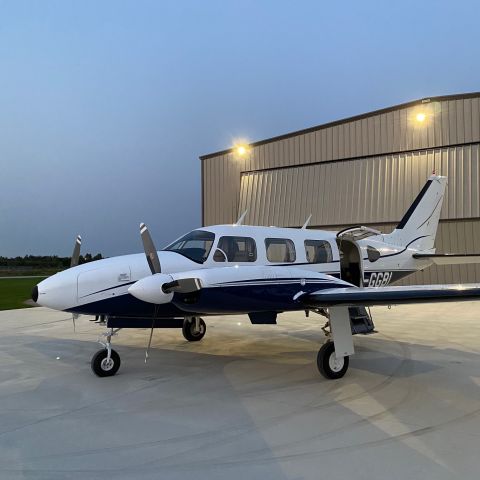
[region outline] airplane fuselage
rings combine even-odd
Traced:
[[[245,271],[248,277],[237,285],[229,284],[230,292],[234,287],[243,289],[243,297],[247,288],[252,286],[251,300],[254,293],[259,301],[251,304],[251,308],[258,311],[275,309],[279,311],[300,309],[293,301],[282,303],[276,292],[282,289],[282,298],[290,299],[298,290],[310,291],[319,290],[318,279],[322,281],[324,289],[329,287],[328,278],[332,287],[338,286],[338,279],[361,286],[385,286],[431,264],[428,260],[419,260],[411,257],[417,250],[409,245],[396,245],[387,242],[388,235],[374,235],[352,243],[347,238],[337,237],[337,232],[320,230],[268,227],[220,225],[195,230],[158,252],[163,274],[170,274],[228,267],[256,267]],[[180,317],[191,314],[196,308],[177,301],[158,305],[140,300],[127,292],[131,285],[151,274],[145,255],[141,253],[110,258],[77,266],[55,275],[40,283],[38,287],[38,303],[56,309],[81,314],[148,317],[154,315],[158,317]],[[276,267],[282,271],[283,283],[279,286],[278,282],[267,283],[268,278],[262,278],[262,290],[258,284],[261,267]],[[354,281],[343,266],[350,261],[358,263],[360,283]],[[298,284],[304,278],[305,285]],[[288,287],[288,277],[292,283]],[[349,248],[343,248],[349,242]],[[243,311],[240,305],[238,311]]]

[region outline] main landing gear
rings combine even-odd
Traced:
[[[349,356],[354,353],[353,336],[352,328],[350,320],[350,313],[347,307],[334,307],[327,310],[321,309],[315,312],[326,317],[328,321],[322,329],[327,337],[326,341],[319,351],[317,357],[317,366],[320,373],[327,379],[338,379],[343,377],[347,371],[349,366]]]
[[[337,357],[335,351],[334,342],[329,340],[320,348],[317,357],[317,366],[320,373],[327,379],[338,379],[343,377],[348,370],[349,362],[349,356],[341,357]]]
[[[191,318],[185,318],[182,329],[182,332],[185,339],[191,342],[198,341],[202,340],[205,335],[206,331],[206,325],[203,319],[199,317],[193,317]]]

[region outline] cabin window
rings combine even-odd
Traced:
[[[369,261],[373,263],[379,259],[381,255],[379,251],[373,247],[369,245],[367,247],[367,254]]]
[[[305,240],[304,244],[305,248],[307,261],[310,263],[329,263],[333,261],[333,257],[331,245],[328,241],[320,240]]]
[[[296,261],[296,255],[294,243],[290,239],[274,238],[265,239],[266,252],[268,261],[274,263],[291,263]]]
[[[208,256],[212,247],[215,237],[215,235],[211,232],[200,230],[194,230],[174,242],[165,248],[164,250],[178,253],[197,263],[204,263]]]
[[[257,258],[256,245],[255,240],[249,237],[227,236],[222,236],[219,241],[213,259],[217,262],[255,262]]]

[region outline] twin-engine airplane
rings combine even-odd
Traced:
[[[480,299],[480,284],[391,287],[390,283],[433,264],[480,262],[480,255],[439,255],[435,253],[434,243],[446,185],[446,177],[432,175],[393,232],[388,235],[362,225],[337,232],[307,229],[305,224],[302,229],[248,226],[241,225],[243,215],[236,224],[207,227],[191,231],[162,250],[157,251],[146,226],[141,223],[140,230],[145,253],[115,257],[72,267],[41,282],[33,289],[32,298],[40,305],[78,315],[84,314],[105,316],[108,330],[104,335],[103,348],[93,356],[91,364],[94,373],[101,377],[114,375],[120,367],[120,357],[111,347],[111,337],[121,328],[154,328],[181,327],[185,338],[190,341],[199,341],[206,333],[206,324],[200,316],[238,314],[248,314],[252,323],[275,324],[278,313],[292,311],[317,312],[329,318],[326,327],[327,341],[319,350],[317,364],[320,372],[327,378],[336,379],[344,376],[348,368],[350,355],[354,354],[353,333],[371,333],[373,325],[364,307],[374,305],[467,300]],[[357,321],[359,316],[366,324],[360,329]]]

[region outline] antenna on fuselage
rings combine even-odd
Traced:
[[[310,214],[301,228],[302,229],[306,229],[309,224],[312,217],[312,214]]]
[[[239,226],[243,224],[243,221],[248,211],[248,209],[244,211],[238,219],[236,223],[234,223],[234,226]]]

